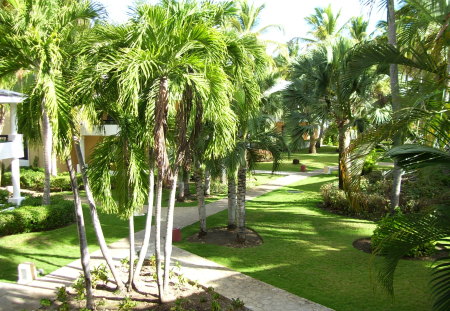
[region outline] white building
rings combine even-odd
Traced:
[[[0,142],[0,160],[4,160],[8,159],[11,160],[10,167],[11,165],[13,196],[8,201],[19,206],[23,199],[20,194],[20,160],[24,155],[23,138],[22,134],[18,134],[17,119],[17,105],[22,102],[24,98],[23,94],[5,90],[0,90],[0,105],[9,104],[10,108],[10,128],[5,140]]]

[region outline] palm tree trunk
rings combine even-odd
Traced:
[[[183,178],[183,173],[182,171],[180,175],[178,178],[178,183],[177,200],[179,202],[184,202],[185,200],[185,195],[184,190],[185,184]]]
[[[86,166],[84,160],[78,137],[75,135],[73,135],[73,141],[76,154],[79,165],[80,165],[81,173],[90,211],[93,226],[96,236],[98,242],[103,256],[111,272],[119,290],[123,290],[123,285],[118,275],[116,268],[105,239],[99,218],[94,198],[89,185],[89,181],[86,170]]]
[[[148,205],[144,237],[141,248],[138,262],[135,269],[134,276],[134,282],[140,274],[143,263],[145,259],[150,242],[151,232],[151,228],[153,211],[154,199],[154,169],[152,164],[149,170],[149,180],[148,201]]]
[[[162,282],[161,265],[161,244],[160,246],[161,238],[161,206],[163,182],[166,177],[167,158],[167,154],[165,138],[165,133],[167,125],[168,95],[169,95],[168,82],[168,78],[164,76],[160,78],[158,99],[155,106],[154,113],[155,116],[154,121],[154,149],[158,172],[157,185],[157,192],[155,212],[156,229],[155,240],[156,271],[157,277],[157,283],[160,301],[165,301],[165,295]]]
[[[209,169],[206,169],[205,172],[204,190],[205,197],[210,195],[211,179],[211,175]]]
[[[51,174],[52,152],[52,128],[50,120],[44,102],[41,103],[42,113],[42,118],[43,140],[44,166],[44,171],[45,175],[44,184],[43,197],[42,199],[43,205],[50,205],[50,190]]]
[[[309,147],[309,154],[315,154],[317,153],[316,148],[316,139],[315,130],[314,132],[310,134]]]
[[[316,143],[316,148],[319,149],[321,148],[322,141],[323,139],[325,123],[325,119],[322,119],[321,121],[319,133],[319,136]]]
[[[206,227],[206,214],[204,189],[203,178],[203,169],[202,169],[199,164],[195,171],[196,190],[197,194],[198,207],[200,226],[199,237],[205,236],[207,234]]]
[[[339,121],[338,123],[339,137],[339,167],[338,171],[339,179],[339,189],[343,190],[344,182],[343,173],[341,167],[345,163],[341,163],[343,153],[348,147],[350,143],[349,134],[346,125],[348,124],[348,120],[343,120],[345,121]]]
[[[170,191],[168,211],[167,211],[166,234],[164,252],[164,280],[163,285],[165,292],[168,288],[170,279],[170,262],[172,250],[172,235],[174,214],[175,202],[176,191],[176,187],[178,175],[178,168],[175,168],[173,175],[172,186]]]
[[[189,184],[189,179],[190,177],[189,170],[185,169],[183,170],[183,174],[184,192],[184,196],[185,198],[189,198],[191,194]]]
[[[92,284],[89,264],[90,258],[85,230],[85,226],[81,201],[79,194],[77,181],[70,157],[66,158],[66,163],[69,173],[74,199],[75,214],[76,216],[77,229],[79,238],[80,246],[81,262],[84,275],[86,290],[86,309],[93,309],[93,303]]]
[[[228,230],[233,230],[237,227],[236,224],[236,210],[237,202],[236,185],[236,181],[235,176],[230,177],[229,175],[228,180],[228,227],[227,225]]]
[[[53,151],[52,154],[51,171],[51,175],[53,176],[57,176],[58,172],[57,164],[57,160],[56,151]]]
[[[222,185],[226,185],[225,184],[227,181],[226,167],[225,169],[224,166],[221,170],[220,178],[220,182]]]
[[[161,266],[161,205],[162,195],[163,181],[163,177],[158,173],[156,188],[156,193],[155,216],[155,252],[157,283],[159,294],[160,301],[164,301],[164,291],[161,280],[162,275]]]
[[[399,206],[400,199],[401,185],[403,170],[398,165],[397,160],[394,161],[393,182],[390,204],[390,213],[394,215],[395,207]],[[392,103],[392,110],[394,114],[401,109],[398,72],[398,66],[395,64],[391,64],[389,69]],[[388,28],[388,43],[394,46],[397,46],[396,26],[395,15],[395,9],[394,0],[387,0],[387,10],[388,18],[387,16]],[[402,134],[398,133],[393,136],[393,146],[399,146],[403,144]]]
[[[135,248],[134,227],[134,215],[133,211],[130,212],[129,221],[129,272],[128,287],[128,291],[130,292],[132,291],[133,283],[134,270],[135,252]]]
[[[237,202],[238,220],[237,218],[238,226],[237,241],[240,243],[244,243],[246,239],[245,229],[246,219],[245,211],[246,189],[246,175],[247,169],[246,164],[240,166],[238,172]]]

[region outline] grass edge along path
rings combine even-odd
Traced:
[[[307,299],[337,310],[430,310],[430,304],[428,284],[429,278],[429,262],[402,260],[396,272],[395,281],[395,299],[393,300],[379,288],[374,288],[376,284],[373,279],[376,277],[371,265],[374,257],[353,248],[352,242],[359,237],[370,236],[375,226],[373,222],[334,215],[315,207],[320,201],[319,187],[325,183],[337,179],[329,175],[320,175],[300,181],[247,202],[247,225],[257,231],[264,240],[264,245],[254,248],[234,249],[222,246],[190,243],[184,241],[175,245],[186,250]],[[226,210],[208,218],[207,222],[209,227],[222,226],[226,223]],[[197,232],[198,224],[194,224],[183,229],[183,236],[187,237]],[[289,193],[288,190],[301,191],[301,193]],[[380,262],[380,258],[375,258],[375,265]]]

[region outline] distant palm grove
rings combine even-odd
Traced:
[[[160,303],[169,301],[173,225],[176,203],[195,197],[199,214],[198,237],[208,236],[206,202],[212,184],[224,187],[228,203],[226,226],[235,233],[236,243],[246,243],[246,196],[248,176],[266,159],[272,172],[279,170],[284,160],[306,148],[309,154],[320,154],[329,145],[338,158],[336,183],[325,184],[321,189],[325,208],[340,214],[379,221],[371,242],[373,253],[385,257],[376,272],[380,285],[392,294],[394,290],[394,272],[403,255],[428,256],[439,249],[441,255],[430,269],[430,288],[433,310],[450,310],[450,83],[450,6],[447,0],[360,1],[363,5],[386,11],[386,19],[378,22],[376,29],[369,29],[369,20],[357,16],[345,22],[331,6],[317,8],[305,19],[310,28],[307,37],[294,38],[286,43],[262,40],[264,31],[281,31],[280,25],[259,25],[260,13],[265,8],[243,0],[230,1],[194,0],[160,0],[155,5],[142,1],[132,8],[129,20],[122,24],[109,24],[104,7],[92,0],[0,0],[0,88],[24,93],[24,102],[17,106],[19,131],[30,145],[41,146],[43,163],[42,208],[56,204],[52,195],[52,163],[57,159],[66,166],[73,198],[83,271],[86,307],[93,310],[95,304],[83,212],[89,212],[100,249],[118,289],[131,292],[140,278],[151,239],[155,241],[155,277]],[[103,233],[99,212],[117,215],[129,223],[128,281],[121,280]],[[101,138],[87,157],[81,145],[82,129],[101,127],[106,118],[118,125],[118,133]],[[145,236],[139,253],[135,249],[135,215],[146,205]],[[84,196],[90,208],[82,209]],[[0,113],[4,116],[6,107],[2,106]]]

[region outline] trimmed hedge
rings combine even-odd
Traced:
[[[20,177],[20,183],[22,188],[32,190],[39,191],[43,191],[45,176],[43,169],[39,168],[21,168]],[[69,174],[66,172],[51,177],[51,191],[71,191],[71,184]],[[2,186],[6,186],[12,184],[11,177],[11,172],[4,172],[2,180]],[[82,186],[82,180],[81,176],[77,176],[78,184]]]
[[[23,201],[23,205],[11,211],[4,212],[0,213],[0,236],[29,232],[44,231],[59,228],[70,224],[75,221],[74,206],[72,201],[52,198],[52,204],[48,206],[36,205],[41,203],[42,198],[28,198]]]

